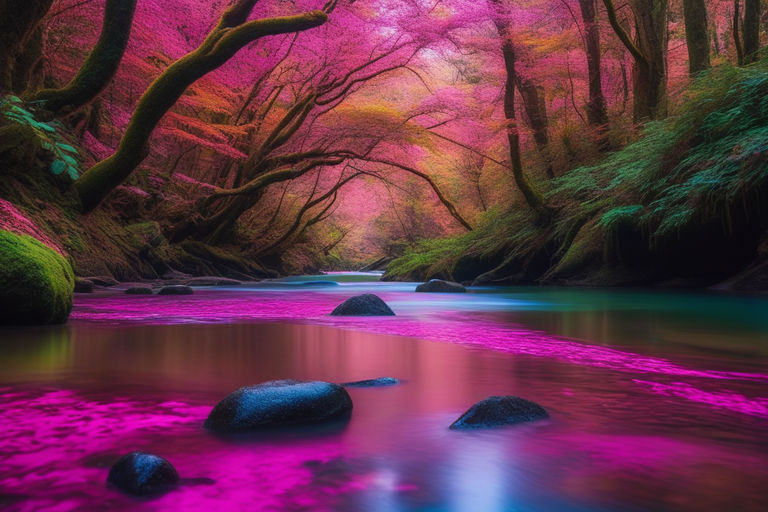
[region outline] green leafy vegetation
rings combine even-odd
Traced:
[[[554,180],[546,199],[557,208],[556,220],[545,229],[538,228],[532,220],[512,211],[487,215],[475,232],[449,239],[421,242],[389,266],[389,278],[426,278],[442,273],[452,278],[463,256],[479,256],[497,264],[501,261],[516,263],[507,269],[508,278],[517,270],[528,272],[523,263],[543,247],[548,247],[549,271],[540,273],[538,267],[527,277],[555,281],[593,266],[622,260],[622,250],[639,248],[650,258],[672,253],[682,247],[691,252],[706,250],[705,241],[738,233],[744,237],[757,236],[767,228],[763,200],[768,184],[768,57],[751,66],[740,68],[725,64],[700,75],[691,85],[669,118],[647,124],[638,140],[594,165],[577,168]]]
[[[79,177],[81,168],[78,151],[63,134],[65,127],[60,121],[43,122],[38,120],[32,112],[27,108],[19,97],[11,95],[6,98],[0,98],[0,112],[6,120],[32,129],[39,140],[42,148],[54,155],[49,170],[55,175],[65,174],[74,181]]]

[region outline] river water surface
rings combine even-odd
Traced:
[[[474,289],[469,294],[415,294],[415,284],[372,282],[370,276],[346,274],[299,278],[232,288],[198,288],[192,296],[129,296],[116,292],[79,295],[67,326],[0,331],[0,510],[354,511],[375,512],[416,511],[768,511],[768,298],[709,294],[532,288]],[[349,390],[355,405],[351,420],[343,427],[270,435],[235,441],[212,436],[201,427],[213,404],[238,387],[284,377],[342,382],[383,376],[399,377],[404,383],[393,387]],[[182,476],[183,486],[160,497],[137,500],[104,485],[109,466],[122,454],[135,450],[153,452],[170,460]],[[473,403],[489,395],[514,394],[539,403],[550,412],[551,420],[489,431],[454,432],[447,427]],[[344,298],[367,291],[379,294],[398,315],[385,318],[336,318],[327,315]]]

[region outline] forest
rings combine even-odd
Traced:
[[[35,236],[68,256],[77,276],[109,275],[121,280],[157,278],[171,272],[257,278],[331,269],[382,268],[390,280],[442,278],[469,283],[518,283],[710,286],[737,275],[733,287],[765,287],[765,180],[766,74],[760,46],[767,13],[759,0],[631,0],[419,1],[172,1],[58,1],[3,2],[0,139],[2,228]]]

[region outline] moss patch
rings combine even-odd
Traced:
[[[58,253],[32,237],[24,235],[20,236],[0,229],[0,325],[39,325],[65,323],[72,308],[74,285],[74,273],[69,263]]]

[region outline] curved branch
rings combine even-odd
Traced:
[[[623,44],[637,61],[647,66],[649,64],[647,58],[637,46],[635,45],[627,31],[622,27],[617,18],[616,10],[612,0],[603,0],[611,26]]]
[[[255,1],[242,1],[225,12],[217,26],[198,48],[171,64],[150,86],[140,100],[114,155],[96,164],[83,174],[75,183],[84,211],[89,211],[96,207],[109,192],[127,178],[148,154],[148,143],[150,136],[161,119],[192,83],[225,63],[247,44],[265,36],[305,30],[324,24],[328,17],[323,11],[313,11],[298,15],[258,19],[231,29],[230,24],[243,18],[242,6],[253,5]]]

